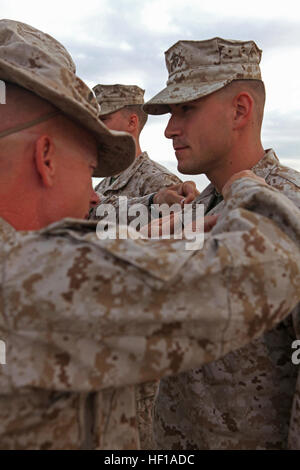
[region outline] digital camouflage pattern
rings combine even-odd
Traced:
[[[165,167],[150,159],[147,152],[143,152],[133,163],[129,168],[120,174],[118,178],[111,184],[111,178],[104,178],[95,188],[99,194],[100,198],[100,204],[112,204],[114,207],[118,207],[118,196],[125,196],[129,198],[144,196],[157,191],[163,187],[182,182]],[[156,382],[152,384],[144,384],[137,386],[136,395],[138,413],[137,413],[140,435],[141,449],[150,449],[154,447],[152,439],[152,413],[153,403],[158,384]],[[90,219],[100,219],[96,214],[97,207],[91,210]]]
[[[259,65],[262,53],[254,41],[244,41],[228,40],[217,37],[209,40],[199,41],[178,41],[165,52],[165,61],[169,76],[166,87],[146,103],[143,108],[146,113],[156,115],[169,113],[169,104],[177,104],[195,100],[219,90],[234,80],[247,79],[261,80],[261,73]]]
[[[135,85],[125,85],[119,84],[111,85],[107,85],[97,84],[93,89],[96,96],[97,101],[99,104],[101,109],[100,114],[101,116],[115,112],[127,106],[132,105],[144,105],[144,92],[146,91]]]
[[[99,194],[100,200],[100,204],[111,204],[117,208],[119,196],[126,196],[133,199],[133,203],[143,203],[147,205],[150,194],[158,191],[165,186],[181,183],[180,179],[166,168],[158,163],[150,159],[147,152],[143,152],[140,156],[136,158],[129,168],[120,174],[118,178],[111,183],[111,178],[105,178],[97,185],[95,189]],[[97,208],[93,208],[90,214],[90,219],[94,220],[98,218],[96,214]]]
[[[293,365],[291,360],[292,352],[291,346],[293,341],[300,338],[299,320],[300,316],[299,304],[283,321],[243,347],[230,352],[223,357],[202,367],[161,381],[158,397],[156,402],[154,427],[156,443],[161,449],[300,449],[300,427],[299,408],[300,386],[299,366]],[[286,195],[300,209],[300,174],[295,170],[281,165],[273,150],[269,150],[252,170],[270,185]],[[215,195],[215,188],[210,184],[194,202],[204,204],[207,214],[222,214],[228,210],[224,201],[207,211],[212,205]],[[244,300],[253,304],[253,314],[257,308],[250,293]],[[284,223],[286,232],[291,228],[287,219]],[[216,289],[212,295],[220,296]],[[299,250],[300,236],[296,242]],[[277,288],[284,289],[280,282]],[[274,206],[274,218],[277,211]],[[269,317],[266,311],[265,318]],[[264,203],[268,205],[267,198]]]
[[[2,219],[0,230],[1,296],[0,337],[7,345],[7,364],[0,367],[0,448],[5,449],[129,449],[140,448],[136,423],[135,384],[151,381],[170,374],[174,375],[225,358],[227,354],[255,341],[261,342],[263,335],[284,320],[300,299],[300,211],[279,192],[256,181],[247,178],[233,182],[226,206],[201,251],[184,251],[185,240],[97,240],[95,233],[96,222],[65,219],[38,231],[17,232]],[[280,354],[275,354],[277,361],[284,362]]]

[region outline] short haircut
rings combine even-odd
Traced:
[[[264,110],[266,95],[265,89],[264,82],[260,80],[248,79],[241,79],[239,80],[234,80],[223,88],[224,92],[228,91],[228,92],[236,94],[240,92],[245,91],[249,92],[253,98],[255,103],[256,112],[259,126],[261,127],[262,122],[263,118]]]
[[[122,112],[127,116],[130,114],[136,114],[138,118],[139,122],[139,134],[140,134],[146,123],[148,118],[148,115],[143,111],[142,106],[144,105],[135,104],[133,105],[128,105],[121,109]]]

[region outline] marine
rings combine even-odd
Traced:
[[[94,207],[100,202],[92,186],[92,175],[107,176],[120,173],[133,162],[135,151],[134,141],[128,134],[112,132],[99,120],[99,106],[90,89],[77,77],[75,64],[66,49],[52,37],[28,25],[10,20],[0,20],[0,79],[5,81],[7,96],[0,124],[0,250],[1,280],[0,337],[6,344],[6,364],[0,367],[0,449],[140,449],[137,424],[135,385],[183,372],[217,360],[234,350],[254,341],[287,317],[300,298],[300,212],[289,199],[249,171],[239,172],[229,178],[221,189],[227,205],[206,239],[202,250],[185,251],[185,240],[99,240],[95,234],[96,222],[86,220],[90,207]]]
[[[279,161],[273,149],[263,149],[260,136],[264,110],[265,92],[259,65],[262,53],[254,41],[235,41],[218,38],[201,41],[179,41],[167,50],[165,55],[169,78],[166,87],[143,106],[147,113],[157,115],[170,113],[170,119],[165,130],[165,136],[172,140],[180,172],[188,174],[205,174],[212,183],[194,200],[194,204],[204,204],[205,214],[223,214],[226,204],[220,191],[227,178],[237,171],[251,170],[292,201],[296,212],[300,205],[300,174],[296,170],[283,166]],[[291,361],[291,346],[294,340],[299,337],[299,306],[280,323],[240,349],[233,348],[228,354],[197,369],[161,381],[155,409],[154,435],[159,449],[300,449],[298,408],[300,384],[299,369]],[[247,293],[247,301],[256,309],[253,294]]]

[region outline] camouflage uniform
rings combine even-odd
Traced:
[[[177,184],[181,182],[176,176],[169,172],[166,168],[150,159],[145,151],[112,183],[110,185],[110,178],[106,178],[100,182],[96,189],[99,194],[100,200],[100,204],[111,204],[115,207],[118,207],[118,197],[121,196],[133,197],[144,196],[157,191],[163,187],[173,184]],[[152,438],[152,413],[153,403],[157,388],[157,382],[152,384],[148,383],[137,386],[137,396],[138,418],[140,433],[141,449],[153,449],[154,445]],[[97,208],[93,208],[90,214],[90,219],[97,219],[96,212]]]
[[[104,178],[94,189],[99,193],[100,204],[110,204],[117,208],[119,207],[119,196],[126,196],[131,199],[130,205],[136,203],[136,197],[142,197],[158,191],[163,187],[179,183],[182,181],[163,166],[149,158],[147,152],[142,152],[128,168],[117,176]],[[100,116],[116,112],[127,106],[134,105],[142,105],[144,102],[144,90],[135,85],[123,85],[119,84],[111,85],[105,85],[99,84],[94,87],[94,91],[98,102],[101,108]],[[140,384],[136,389],[137,409],[138,409],[137,416],[140,434],[141,449],[153,449],[154,445],[152,438],[152,414],[153,404],[158,384],[158,382]],[[97,216],[97,207],[91,210],[89,219],[94,220],[99,220],[102,218]]]
[[[262,335],[265,330],[282,321],[300,298],[300,253],[297,245],[300,235],[299,214],[285,197],[253,180],[238,180],[232,185],[231,196],[222,215],[201,252],[184,251],[185,241],[113,240],[99,241],[95,234],[95,223],[68,219],[58,222],[39,231],[17,232],[4,220],[0,220],[1,305],[0,310],[0,337],[7,345],[6,365],[1,365],[0,384],[0,447],[4,449],[101,448],[108,449],[139,448],[139,439],[136,426],[135,384],[150,381],[168,374],[175,374],[214,360]],[[88,87],[75,75],[75,66],[64,48],[51,37],[27,25],[9,20],[0,20],[0,33],[3,43],[0,47],[0,78],[35,92],[95,135],[100,148],[97,170],[99,177],[121,172],[132,162],[134,148],[129,136],[110,132],[98,119],[99,110]],[[36,124],[37,119],[1,132],[0,138]],[[119,151],[120,161],[111,162],[110,157]],[[255,304],[256,311],[247,299],[249,295]],[[201,302],[200,316],[197,310],[200,298]],[[49,115],[38,118],[45,120]]]
[[[291,361],[293,339],[299,335],[299,307],[273,328],[268,328],[263,334],[240,349],[234,349],[217,361],[212,361],[199,369],[161,381],[155,409],[155,438],[160,448],[177,449],[260,449],[299,448],[299,422],[297,406],[299,398],[298,369]],[[261,51],[253,41],[235,41],[218,38],[205,41],[179,41],[165,52],[165,57],[169,76],[166,87],[144,105],[144,110],[150,114],[163,114],[169,111],[172,104],[183,104],[210,95],[236,80],[252,80],[261,81],[260,63]],[[268,151],[252,170],[295,202],[295,213],[300,205],[300,176],[296,171],[281,166],[273,151]],[[227,206],[213,186],[209,185],[194,203],[203,203],[207,214],[223,214]],[[254,316],[256,308],[252,295],[248,292],[243,299],[253,305]],[[288,231],[289,222],[284,223]],[[300,237],[297,243],[299,249]]]
[[[178,177],[171,173],[168,169],[156,162],[150,159],[147,152],[143,152],[125,171],[120,174],[118,178],[114,180],[112,184],[110,182],[111,178],[105,178],[97,185],[95,189],[99,194],[101,203],[110,204],[108,203],[116,204],[116,200],[115,196],[127,196],[128,198],[145,196],[158,191],[163,187],[180,183],[181,181]],[[96,210],[93,209],[92,216],[95,215]]]
[[[299,437],[293,430],[296,413],[295,402],[299,396],[300,389],[297,383],[299,368],[291,362],[291,344],[300,335],[296,328],[300,312],[299,304],[295,311],[274,328],[241,349],[231,352],[224,357],[201,368],[169,378],[162,379],[155,409],[154,433],[157,444],[161,449],[281,449],[295,447],[299,449]],[[259,176],[265,179],[267,183],[282,192],[300,208],[300,174],[295,170],[282,166],[273,151],[269,150],[252,170]],[[225,208],[225,201],[208,210],[214,204],[215,190],[211,183],[194,202],[204,204],[207,214],[221,214]]]
[[[300,213],[290,201],[273,189],[244,178],[233,183],[230,196],[220,219],[207,239],[203,251],[184,251],[184,241],[118,240],[99,241],[95,234],[95,223],[67,219],[35,232],[18,232],[1,220],[1,296],[0,337],[7,344],[7,364],[1,366],[0,445],[2,449],[73,449],[77,448],[126,449],[140,448],[136,425],[135,384],[150,381],[168,374],[175,374],[218,359],[254,340],[283,320],[300,299],[300,253],[297,245],[300,235]]]

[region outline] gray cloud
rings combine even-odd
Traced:
[[[276,112],[266,114],[263,127],[263,142],[266,147],[276,147],[276,150],[282,158],[294,158],[300,160],[300,117],[298,113],[283,114],[278,111]]]
[[[273,20],[265,17],[260,19],[223,17],[221,9],[217,14],[202,13],[201,6],[196,7],[186,2],[179,6],[176,1],[168,10],[169,21],[175,28],[166,28],[161,31],[152,31],[144,27],[141,22],[141,14],[144,7],[149,2],[138,0],[114,0],[109,2],[109,8],[97,7],[96,14],[84,18],[74,26],[74,30],[67,37],[66,32],[72,27],[70,18],[66,17],[66,31],[62,31],[62,35],[56,34],[57,39],[64,43],[74,57],[77,65],[78,75],[91,84],[115,82],[120,82],[120,76],[128,76],[128,71],[131,71],[131,82],[146,87],[146,100],[151,97],[165,86],[167,78],[163,52],[180,39],[200,40],[218,36],[235,39],[254,39],[264,52],[263,60],[278,50],[284,48],[288,54],[294,46],[300,48],[299,21]],[[263,128],[263,142],[266,147],[274,147],[282,158],[292,158],[300,156],[300,117],[295,113],[286,115],[278,113],[266,113]],[[0,0],[0,8],[4,13],[7,8],[7,2]],[[55,30],[55,22],[49,22],[49,32]],[[129,49],[124,51],[119,46],[127,42]],[[222,9],[226,8],[226,3],[222,2]],[[89,1],[87,0],[86,8],[88,12]],[[40,7],[41,19],[43,14],[42,7]],[[89,39],[83,41],[82,36]]]
[[[167,79],[167,73],[164,62],[164,56],[163,52],[180,39],[200,40],[216,36],[239,39],[254,39],[264,51],[265,56],[274,49],[281,47],[291,48],[297,44],[300,48],[299,27],[299,22],[260,20],[235,19],[227,18],[223,19],[212,15],[200,15],[198,10],[182,8],[180,12],[177,8],[170,9],[171,22],[176,26],[177,32],[156,32],[150,31],[142,26],[139,21],[139,16],[144,2],[135,1],[131,0],[129,9],[127,1],[114,2],[112,7],[105,17],[101,16],[101,9],[99,9],[99,16],[92,17],[83,21],[81,25],[82,31],[88,32],[90,39],[95,38],[95,44],[82,43],[74,37],[64,42],[72,54],[77,57],[78,73],[85,79],[94,83],[107,82],[107,78],[115,77],[115,82],[119,81],[118,77],[130,69],[133,76],[142,77],[143,83],[146,88],[146,99],[150,98],[164,86]],[[130,46],[132,50],[121,50],[120,45],[125,42]]]

